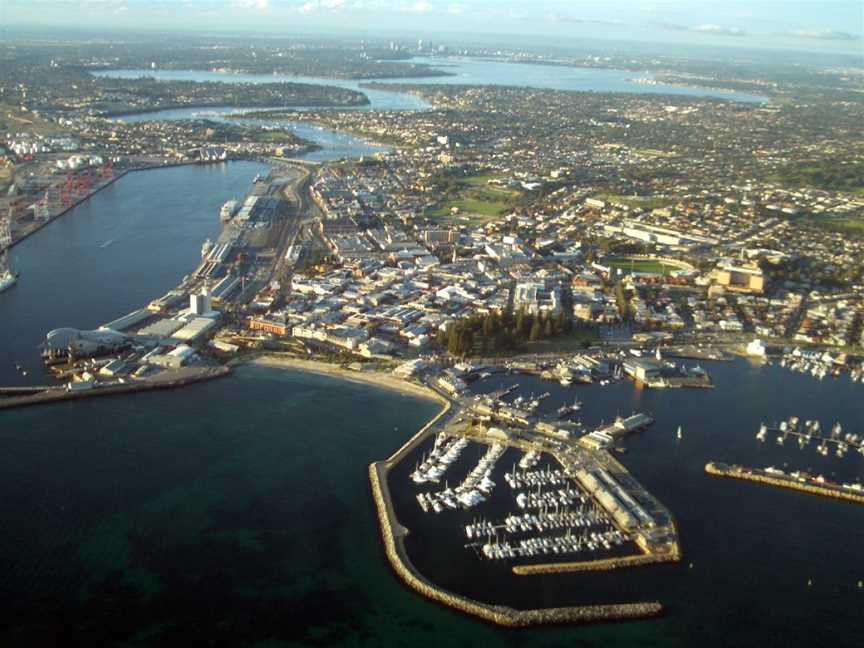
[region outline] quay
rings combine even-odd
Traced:
[[[755,482],[841,500],[864,504],[864,487],[837,484],[802,474],[786,474],[782,471],[772,468],[762,469],[750,468],[734,465],[729,465],[717,462],[708,462],[705,467],[705,472],[710,475]]]
[[[680,554],[676,543],[674,550],[665,554],[655,553],[633,556],[626,556],[587,561],[524,565],[517,565],[512,568],[513,573],[517,575],[533,575],[578,572],[590,572],[605,571],[670,562],[676,562],[680,560]]]
[[[157,376],[131,383],[123,383],[73,391],[56,387],[37,392],[0,398],[0,410],[48,404],[97,397],[174,388],[227,376],[231,370],[223,365],[216,367],[189,367],[163,373]]]

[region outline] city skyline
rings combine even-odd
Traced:
[[[531,4],[509,0],[503,2],[432,0],[186,0],[179,2],[157,0],[8,0],[0,11],[0,17],[6,26],[39,26],[107,28],[172,29],[179,25],[192,30],[214,30],[230,25],[233,30],[295,33],[312,32],[367,32],[370,37],[429,35],[430,39],[446,34],[507,34],[564,39],[634,40],[673,44],[689,44],[856,53],[861,53],[864,10],[859,2],[843,0],[758,3],[704,1],[687,3],[676,0],[617,0],[613,3],[548,0]]]

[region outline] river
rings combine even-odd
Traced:
[[[649,85],[638,81],[653,81],[654,75],[647,72],[634,72],[616,69],[586,68],[567,66],[514,63],[459,57],[420,58],[410,60],[415,63],[424,63],[448,73],[449,76],[382,79],[376,81],[398,84],[493,85],[536,88],[556,90],[648,94],[681,95],[716,98],[749,103],[762,103],[767,101],[767,97],[745,93],[700,87],[663,84]],[[357,109],[366,110],[416,110],[428,107],[421,99],[406,93],[386,92],[365,87],[371,80],[362,81],[304,76],[288,76],[260,74],[241,74],[201,70],[119,69],[95,72],[97,76],[116,78],[131,78],[148,77],[165,80],[239,82],[244,83],[269,83],[284,81],[341,87],[363,92],[370,100],[370,105]]]

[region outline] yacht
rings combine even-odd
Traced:
[[[756,436],[757,440],[762,441],[764,442],[767,434],[767,426],[763,423],[760,427],[759,431]]]

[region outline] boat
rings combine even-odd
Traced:
[[[763,423],[760,427],[759,431],[756,436],[756,439],[760,441],[764,442],[767,434],[767,426]]]
[[[10,288],[16,284],[18,278],[18,274],[12,271],[8,266],[5,259],[5,252],[0,258],[0,293]]]
[[[560,418],[564,418],[578,411],[581,407],[581,402],[576,398],[572,404],[566,404],[560,407],[557,411]]]
[[[237,212],[238,202],[235,200],[228,200],[222,207],[220,211],[220,220],[223,222],[229,221]]]
[[[572,385],[573,381],[572,377],[568,375],[569,376],[564,376],[560,378],[559,383],[563,386],[568,386]]]
[[[683,436],[682,427],[679,425],[677,429],[677,439],[680,440],[684,437]]]

